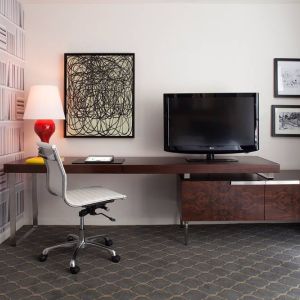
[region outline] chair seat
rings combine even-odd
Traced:
[[[105,188],[101,187],[87,187],[83,188],[70,190],[67,190],[66,195],[66,201],[72,206],[76,207],[80,207],[103,202],[111,200],[125,199],[127,197],[126,196]]]

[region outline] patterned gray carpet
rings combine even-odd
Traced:
[[[79,256],[80,273],[73,275],[69,273],[68,266],[72,250],[58,250],[50,253],[47,261],[42,263],[36,259],[43,248],[64,241],[66,235],[71,232],[76,233],[77,227],[65,226],[42,226],[18,247],[10,247],[7,242],[0,246],[0,299],[118,299],[122,300],[163,299],[241,299],[245,300],[258,299],[300,299],[300,225],[247,225],[210,225],[190,227],[190,243],[187,247],[183,245],[183,232],[179,226],[117,226],[103,227],[87,226],[87,235],[108,233],[114,241],[113,247],[121,257],[120,263],[116,264],[111,262],[107,253],[91,248],[83,249]]]

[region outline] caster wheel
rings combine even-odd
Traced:
[[[39,257],[39,261],[41,262],[45,262],[47,259],[48,255],[41,254]]]
[[[104,241],[106,246],[108,246],[108,247],[113,245],[113,241],[110,239],[105,238],[105,240]]]
[[[80,271],[80,267],[76,265],[75,267],[70,267],[70,271],[72,274],[76,274]]]
[[[67,239],[68,242],[74,241],[74,238],[72,236],[68,236]]]
[[[117,263],[120,261],[121,257],[118,255],[114,255],[116,256],[112,256],[111,259],[112,262]]]

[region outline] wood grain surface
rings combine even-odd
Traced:
[[[293,221],[300,220],[300,185],[275,185],[273,186],[266,186],[265,193],[265,216],[266,220],[278,220]]]
[[[231,186],[229,181],[181,181],[181,198],[182,220],[185,221],[237,221],[264,220],[264,186]]]
[[[172,174],[195,173],[250,173],[266,172],[267,173],[280,171],[280,165],[274,162],[255,156],[245,156],[233,157],[238,159],[238,162],[187,162],[184,157],[176,157],[167,156],[163,157],[124,157],[125,159],[124,164],[73,164],[74,161],[79,159],[79,157],[65,157],[64,162],[64,166],[67,173],[101,173],[146,174]],[[25,160],[21,160],[15,162],[4,164],[4,173],[46,173],[46,166],[25,164]]]

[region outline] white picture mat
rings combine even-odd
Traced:
[[[278,61],[277,66],[277,70],[278,94],[281,95],[300,95],[300,61]]]

